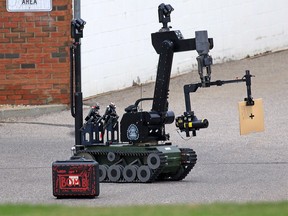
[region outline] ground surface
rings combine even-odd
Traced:
[[[100,195],[97,199],[56,200],[52,194],[52,175],[51,165],[53,161],[68,159],[70,155],[70,149],[74,144],[74,123],[69,111],[64,111],[38,117],[31,117],[6,120],[0,123],[0,141],[1,145],[0,158],[0,203],[58,203],[72,205],[87,205],[96,206],[146,204],[187,203],[203,203],[229,201],[239,202],[284,200],[288,200],[288,128],[287,124],[288,90],[287,68],[288,50],[263,56],[213,66],[212,79],[231,79],[243,76],[247,68],[256,76],[253,80],[252,91],[254,98],[263,98],[265,111],[265,132],[240,137],[239,132],[237,102],[242,100],[246,95],[245,83],[235,84],[199,90],[191,96],[193,110],[199,118],[207,118],[210,123],[209,128],[198,132],[197,136],[186,141],[176,132],[174,124],[167,127],[174,145],[193,148],[198,154],[197,164],[185,180],[178,182],[162,182],[150,184],[118,184],[106,183],[100,184]],[[102,107],[102,113],[111,101],[116,104],[120,116],[123,112],[124,108],[140,97],[153,97],[153,84],[147,85],[105,95],[86,101],[86,104],[91,105],[97,101]],[[198,76],[197,72],[192,73],[172,79],[170,89],[170,108],[179,116],[184,110],[184,104],[182,88],[184,84],[198,82]],[[146,103],[143,108],[150,106]],[[84,113],[89,112],[86,108]]]

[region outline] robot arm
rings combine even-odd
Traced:
[[[199,55],[196,59],[198,64],[198,73],[200,77],[201,82],[192,84],[184,85],[184,93],[186,110],[183,115],[176,118],[176,125],[180,130],[186,132],[186,137],[190,137],[190,131],[192,131],[192,135],[196,137],[196,130],[209,127],[209,123],[207,119],[199,119],[195,116],[193,111],[191,110],[190,93],[192,92],[196,92],[198,88],[203,87],[203,88],[213,86],[221,86],[225,84],[242,82],[246,82],[247,94],[247,98],[245,98],[246,104],[248,106],[253,106],[254,102],[251,93],[251,78],[252,76],[248,70],[246,72],[242,79],[226,80],[219,80],[211,82],[211,66],[213,63],[212,57],[208,54],[210,49],[213,47],[213,40],[209,38],[207,31],[195,31],[195,48]],[[204,73],[206,69],[206,75]]]
[[[186,110],[183,115],[180,116],[176,118],[176,126],[181,130],[179,131],[183,131],[186,133],[186,137],[190,137],[190,131],[192,131],[192,135],[196,137],[196,130],[203,129],[201,128],[206,128],[210,125],[207,119],[203,119],[199,120],[198,119],[194,114],[194,110],[193,112],[191,109],[190,93],[196,92],[198,88],[203,87],[217,86],[221,86],[225,84],[244,82],[246,83],[247,95],[248,96],[244,99],[246,102],[246,106],[252,106],[254,105],[254,101],[251,92],[251,77],[253,77],[253,75],[251,75],[249,70],[246,70],[245,74],[242,79],[226,80],[218,80],[211,82],[210,79],[210,75],[212,74],[205,76],[203,80],[200,74],[200,76],[201,82],[199,83],[184,85],[184,93]]]

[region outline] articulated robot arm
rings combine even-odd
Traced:
[[[183,115],[180,116],[176,118],[176,125],[180,130],[185,132],[187,137],[191,136],[190,135],[190,131],[192,131],[192,135],[196,137],[196,130],[203,129],[201,128],[206,128],[210,125],[207,119],[199,119],[194,115],[194,111],[191,110],[190,92],[191,93],[196,92],[198,88],[204,87],[217,86],[221,86],[225,84],[244,82],[246,83],[247,93],[247,98],[243,99],[246,101],[246,106],[253,106],[254,104],[253,98],[251,92],[251,79],[252,75],[251,75],[249,70],[246,70],[246,74],[244,75],[242,79],[226,80],[218,80],[211,82],[210,80],[210,76],[205,76],[205,80],[203,84],[203,79],[200,78],[202,82],[192,84],[184,85],[184,93],[186,110]]]
[[[176,118],[176,126],[182,131],[186,132],[186,137],[190,137],[190,131],[192,131],[192,135],[196,137],[196,130],[208,127],[209,123],[207,119],[202,119],[200,120],[195,116],[193,111],[191,110],[190,93],[196,92],[198,88],[203,87],[203,88],[213,86],[221,86],[225,84],[242,82],[246,82],[247,94],[247,98],[243,99],[246,101],[246,106],[253,106],[254,102],[251,93],[251,79],[252,75],[248,69],[242,79],[226,80],[219,80],[211,82],[211,73],[212,57],[208,55],[209,50],[210,46],[209,40],[206,31],[202,31],[200,32],[196,32],[196,49],[199,55],[196,59],[198,64],[198,71],[200,78],[201,82],[192,84],[184,85],[184,92],[186,111],[183,115]],[[203,73],[206,68],[206,74]]]

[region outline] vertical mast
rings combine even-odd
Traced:
[[[71,36],[74,40],[73,44],[71,48],[71,61],[74,63],[71,63],[72,68],[71,69],[71,84],[70,82],[71,88],[71,110],[72,115],[75,119],[75,145],[81,145],[81,132],[80,130],[83,125],[83,99],[81,85],[81,45],[80,40],[83,36],[83,32],[84,26],[86,23],[85,21],[79,18],[72,20],[71,25]],[[74,78],[75,80],[72,79]]]

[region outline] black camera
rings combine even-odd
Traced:
[[[85,21],[80,18],[78,18],[71,21],[71,36],[72,38],[76,38],[78,39],[83,37],[83,32],[84,26],[86,23]]]
[[[175,123],[177,128],[179,128],[181,132],[184,131],[186,132],[186,137],[188,137],[190,136],[189,132],[192,131],[193,136],[196,136],[196,130],[197,130],[209,127],[209,123],[207,119],[197,119],[197,118],[193,113],[189,113],[191,114],[185,112],[184,115],[182,115],[176,118],[176,122]]]
[[[158,6],[158,11],[159,23],[162,23],[163,25],[163,29],[169,29],[167,25],[168,22],[171,22],[170,16],[171,12],[175,9],[169,4],[165,4],[163,3]]]
[[[78,31],[82,31],[84,28],[84,24],[85,26],[86,22],[80,18],[78,18],[72,21],[75,26]]]

